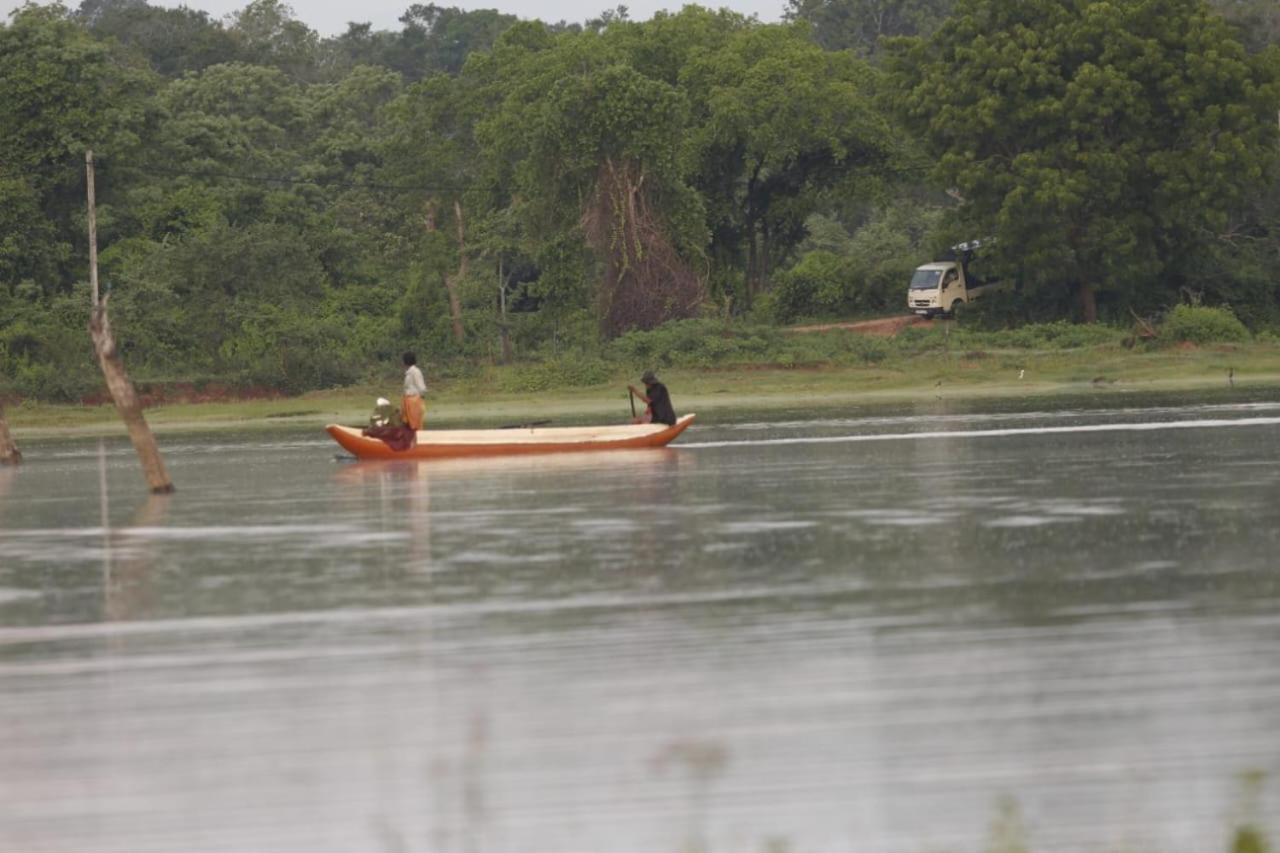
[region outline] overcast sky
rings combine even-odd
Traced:
[[[332,0],[297,0],[289,3],[298,19],[325,36],[343,33],[349,21],[370,22],[375,29],[399,30],[398,18],[415,0],[365,0],[355,3]],[[563,21],[580,23],[618,5],[617,0],[559,0],[553,3],[537,2],[530,0],[482,0],[478,2],[435,0],[438,6],[468,9],[494,9],[526,19],[536,18],[549,22]],[[701,4],[716,8],[727,7],[746,15],[754,14],[765,22],[779,21],[787,0],[709,0]],[[184,5],[207,12],[216,19],[246,6],[249,0],[150,0],[152,6],[175,7]],[[635,0],[625,3],[633,20],[646,20],[659,10],[676,11],[684,5],[683,0]],[[5,17],[23,4],[12,0],[0,0],[0,7]],[[63,0],[69,8],[79,7],[79,0]]]

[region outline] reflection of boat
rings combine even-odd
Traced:
[[[360,429],[331,425],[325,428],[342,447],[362,459],[421,459],[576,451],[590,451],[662,447],[671,442],[692,423],[696,415],[690,414],[680,418],[672,427],[662,424],[639,424],[581,427],[534,427],[468,430],[418,430],[415,446],[401,451],[394,450],[380,439],[363,436]]]
[[[683,456],[670,447],[576,453],[530,454],[511,456],[478,456],[426,459],[405,459],[401,464],[387,465],[384,460],[368,459],[356,460],[335,467],[334,478],[346,484],[410,480],[428,476],[433,480],[465,479],[493,475],[522,477],[555,474],[591,476],[606,473],[610,476],[631,478],[666,469],[679,464],[683,467],[694,464],[692,457]]]

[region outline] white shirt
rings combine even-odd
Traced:
[[[427,389],[423,375],[420,369],[415,365],[411,365],[405,370],[404,389],[404,396],[416,396],[423,397],[426,393]]]

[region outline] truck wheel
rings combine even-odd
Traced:
[[[948,313],[948,315],[952,320],[956,319],[960,310],[964,304],[963,300],[957,299],[952,304]]]

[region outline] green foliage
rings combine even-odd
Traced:
[[[1109,346],[1122,332],[1024,323],[1062,318],[1082,283],[1098,287],[1100,316],[1127,326],[1131,306],[1148,315],[1187,298],[1230,307],[1251,330],[1280,329],[1280,189],[1274,116],[1280,104],[1275,5],[1258,0],[1213,0],[1232,28],[1193,2],[1104,3],[1093,0],[791,0],[790,25],[765,24],[730,11],[690,7],[639,22],[616,10],[584,26],[523,21],[501,13],[412,4],[394,32],[356,25],[335,39],[322,39],[278,0],[256,0],[224,22],[192,9],[163,9],[140,0],[85,0],[77,10],[28,4],[0,25],[0,387],[25,395],[71,400],[100,388],[87,337],[84,149],[95,150],[100,271],[125,362],[139,381],[218,381],[305,390],[380,374],[411,346],[440,369],[461,374],[503,357],[499,333],[508,332],[524,387],[594,384],[606,373],[664,366],[871,364],[932,349]],[[1026,278],[1026,289],[977,303],[947,336],[936,326],[881,340],[853,334],[791,335],[767,322],[900,311],[910,270],[956,240],[993,235],[996,266]],[[611,308],[644,303],[648,318],[716,313],[602,343],[601,335],[636,325]],[[882,59],[879,35],[930,36],[898,46],[892,75],[858,55]],[[459,296],[463,339],[455,338],[447,287]],[[893,126],[886,105],[903,105],[910,127]],[[661,289],[680,274],[686,301]],[[508,284],[508,314],[499,316],[499,280]]]
[[[1271,848],[1264,833],[1258,826],[1246,825],[1235,829],[1228,853],[1269,853]]]
[[[1174,307],[1166,316],[1159,330],[1161,339],[1173,342],[1186,342],[1200,344],[1224,342],[1241,342],[1249,339],[1249,332],[1229,308],[1196,306],[1183,304]]]
[[[704,197],[712,236],[711,257],[726,260],[745,271],[745,291],[733,295],[746,307],[767,284],[770,270],[781,265],[806,237],[805,221],[833,194],[856,196],[897,167],[889,123],[875,104],[880,79],[872,68],[848,53],[825,53],[809,42],[803,26],[764,28],[744,26],[733,31],[721,49],[694,55],[680,74],[695,116],[702,117],[690,133],[691,156],[698,172],[692,183]]]
[[[317,34],[303,23],[293,18],[291,8],[277,0],[253,0],[232,15],[232,23],[228,32],[238,48],[238,53],[250,63],[275,67],[297,79],[305,79],[314,75],[318,69],[319,38]]]
[[[728,324],[711,320],[685,320],[669,323],[651,331],[634,331],[613,340],[605,350],[606,356],[633,373],[646,369],[664,367],[691,368],[712,368],[743,364],[763,364],[789,366],[811,365],[829,362],[849,364],[875,364],[891,353],[891,344],[883,339],[854,334],[793,334],[773,326]]]
[[[89,297],[87,292],[59,296],[47,301],[36,299],[35,287],[25,287],[14,297],[0,290],[0,316],[7,319],[0,327],[0,380],[13,395],[65,402],[77,400],[99,388],[102,382],[87,331]]]
[[[942,213],[941,208],[914,200],[904,200],[870,212],[851,235],[837,220],[816,214],[807,221],[808,236],[801,245],[799,258],[795,265],[778,274],[776,284],[763,300],[759,316],[785,323],[802,318],[845,319],[858,314],[897,312],[904,306],[906,286],[916,265],[932,258],[929,247],[938,228]]]
[[[59,268],[66,260],[69,246],[60,240],[55,224],[43,215],[41,195],[30,179],[24,176],[0,174],[0,285],[16,286],[21,281],[40,281],[51,285],[57,281]]]
[[[853,233],[848,250],[848,256],[854,271],[854,276],[862,285],[857,299],[861,311],[897,312],[905,302],[905,289],[916,266],[931,259],[926,247],[939,226],[942,210],[934,206],[908,201],[892,205],[878,212]]]
[[[1060,320],[1052,322],[1026,325],[1013,329],[999,331],[968,333],[964,336],[966,340],[970,337],[990,348],[1011,348],[1037,350],[1059,350],[1119,344],[1125,333],[1116,328],[1099,324],[1077,324]]]
[[[779,322],[788,323],[802,317],[820,318],[847,317],[859,309],[860,282],[856,280],[851,264],[844,258],[829,251],[817,250],[805,254],[796,265],[778,276],[773,290],[769,293],[763,310]]]
[[[903,330],[889,342],[891,351],[899,355],[911,355],[934,351],[980,352],[990,350],[1056,351],[1098,347],[1119,346],[1128,333],[1125,329],[1101,324],[1076,324],[1063,321],[1028,324],[1013,329],[997,330],[984,330],[965,321],[949,328],[941,323],[909,327]]]
[[[1178,276],[1187,256],[1201,250],[1204,234],[1223,230],[1230,210],[1261,180],[1276,147],[1277,68],[1262,57],[1248,55],[1225,23],[1202,4],[1175,0],[1132,3],[1044,0],[958,0],[953,16],[929,39],[897,40],[892,66],[905,95],[900,102],[909,125],[925,138],[936,161],[936,184],[955,189],[964,200],[956,217],[981,234],[997,236],[997,251],[1008,268],[1022,266],[1031,285],[1088,294],[1095,289],[1126,295]]]
[[[328,284],[315,252],[296,228],[260,222],[240,229],[220,224],[166,244],[152,244],[127,253],[112,265],[129,328],[140,335],[155,335],[163,350],[209,362],[240,319],[255,308],[282,307],[301,308],[321,300]]]
[[[17,245],[7,251],[0,242],[0,277],[0,287],[29,277],[46,293],[67,293],[75,276],[83,274],[83,184],[85,149],[109,156],[136,150],[146,122],[147,98],[152,81],[148,74],[116,55],[115,46],[95,41],[84,29],[67,19],[64,7],[27,5],[13,14],[10,25],[0,27],[0,211],[0,226],[4,226],[4,244],[14,240]]]
[[[614,378],[615,370],[603,360],[589,355],[556,357],[536,364],[522,365],[501,374],[500,391],[512,392],[546,391],[567,388],[586,387],[604,384]]]
[[[84,23],[94,35],[103,40],[115,39],[132,51],[142,56],[156,72],[170,78],[179,77],[188,72],[197,72],[211,65],[233,61],[238,58],[238,48],[234,38],[205,12],[183,7],[169,9],[150,5],[142,0],[82,0],[73,17]]]
[[[360,376],[348,348],[341,345],[347,335],[343,318],[331,316],[314,317],[299,310],[260,305],[236,318],[237,331],[224,341],[219,350],[220,359],[231,375],[243,385],[268,387],[294,393],[312,389],[350,384]]]
[[[768,347],[768,340],[753,331],[743,334],[726,325],[710,320],[684,320],[666,324],[654,330],[628,332],[610,343],[607,352],[615,360],[639,369],[665,367],[704,367],[741,360],[764,353]]]
[[[874,56],[881,52],[881,40],[888,37],[926,35],[936,29],[952,10],[953,0],[788,0],[784,18],[803,21],[811,26],[813,39],[826,50],[851,50],[863,56]]]
[[[368,23],[349,23],[347,31],[328,45],[341,61],[351,65],[376,65],[390,69],[410,80],[417,80],[441,72],[456,76],[472,53],[490,50],[500,35],[519,21],[516,17],[489,9],[469,11],[454,7],[412,4],[400,19],[403,26],[399,32],[373,31]]]
[[[1280,46],[1280,7],[1271,0],[1209,0],[1211,6],[1229,22],[1233,25],[1240,40],[1253,52],[1259,52],[1269,47]]]

